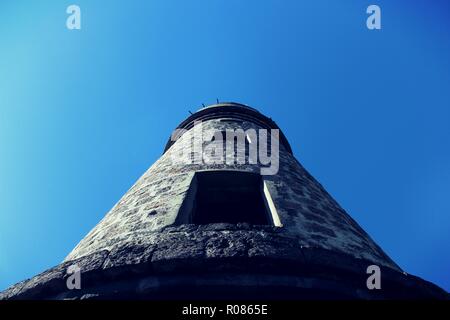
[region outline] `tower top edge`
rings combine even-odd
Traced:
[[[219,102],[221,103],[217,103],[205,106],[196,111],[198,112],[207,109],[214,108],[218,108],[235,107],[239,107],[251,110],[259,113],[260,112],[256,109],[245,104],[236,102]]]
[[[276,129],[280,130],[280,135],[281,143],[285,146],[287,151],[292,154],[292,149],[282,131],[272,118],[266,116],[254,108],[244,104],[235,102],[220,102],[222,103],[211,104],[200,109],[193,113],[178,125],[177,129],[191,129],[197,121],[225,118],[241,118],[243,117],[248,120],[259,124],[268,129]],[[175,143],[169,137],[163,152],[164,153]]]

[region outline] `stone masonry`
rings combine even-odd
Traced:
[[[259,173],[262,164],[190,164],[174,163],[173,159],[188,146],[194,144],[194,121],[202,120],[203,129],[207,132],[241,129],[279,129],[273,121],[252,108],[236,103],[222,103],[203,108],[181,123],[178,128],[188,130],[175,141],[169,140],[163,155],[141,177],[106,215],[69,254],[61,264],[31,279],[21,282],[0,294],[0,299],[160,299],[195,297],[222,298],[233,297],[250,298],[255,297],[302,298],[352,298],[373,299],[404,298],[447,298],[447,293],[432,284],[403,272],[307,171],[294,157],[286,138],[280,132],[279,157],[279,172],[275,175],[261,176],[268,189],[282,226],[219,223],[199,225],[175,223],[196,172],[212,170],[232,170]],[[378,293],[366,288],[366,267],[372,264],[381,266],[384,286]],[[75,263],[81,267],[83,290],[68,290],[65,284],[67,267]]]

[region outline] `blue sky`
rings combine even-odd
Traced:
[[[253,106],[274,119],[285,132],[299,160],[402,268],[450,290],[450,125],[450,5],[445,1],[361,1],[311,0],[307,1],[223,0],[106,1],[102,0],[44,1],[8,1],[0,2],[0,289],[58,264],[159,156],[172,129],[192,111],[215,100],[240,102]],[[370,32],[365,25],[368,4],[379,4],[382,11],[382,30]],[[82,30],[72,32],[66,28],[66,8],[71,4],[80,5],[82,13]]]

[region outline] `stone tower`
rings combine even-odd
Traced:
[[[2,299],[71,299],[76,298],[111,299],[234,298],[316,299],[345,298],[378,299],[401,298],[446,298],[446,292],[426,281],[403,272],[302,166],[296,159],[286,138],[274,121],[250,107],[235,103],[222,103],[206,107],[193,114],[181,123],[169,139],[163,154],[59,265],[12,287],[0,294]],[[381,272],[381,290],[367,288],[367,267],[377,265]],[[72,265],[80,269],[81,289],[67,289],[68,271]]]

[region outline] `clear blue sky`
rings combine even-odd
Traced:
[[[299,160],[402,268],[450,290],[450,36],[450,3],[444,0],[304,1],[225,0],[133,1],[78,0],[68,1],[30,1],[3,0],[0,4],[0,289],[56,265],[101,218],[159,156],[172,129],[192,111],[216,100],[241,102],[255,107],[275,120],[285,132]],[[82,9],[82,31],[70,31],[65,28],[67,6],[76,3]],[[369,31],[365,25],[367,6],[374,3],[382,8],[382,31]]]

